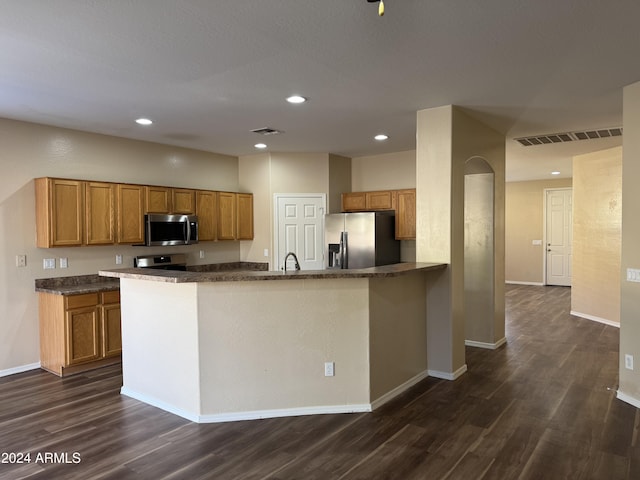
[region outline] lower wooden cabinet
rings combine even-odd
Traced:
[[[39,292],[40,346],[41,368],[60,376],[64,376],[120,362],[122,347],[121,342],[120,303],[119,291],[110,291],[106,292],[71,295],[59,295]]]

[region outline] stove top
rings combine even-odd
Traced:
[[[150,255],[134,257],[134,267],[139,268],[150,268],[172,270],[186,270],[186,254],[164,254],[162,255]]]

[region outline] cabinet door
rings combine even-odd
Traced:
[[[71,365],[83,363],[99,359],[101,355],[99,339],[100,334],[99,325],[99,311],[97,305],[67,310],[65,320],[65,336],[66,364]]]
[[[395,191],[374,191],[370,192],[366,192],[366,206],[367,210],[391,210],[395,208],[394,195]]]
[[[396,239],[401,240],[416,239],[416,189],[407,189],[397,191],[397,195],[396,200],[397,204],[396,209],[396,217],[395,230]]]
[[[342,207],[342,211],[346,212],[351,211],[362,211],[366,210],[366,192],[352,192],[350,193],[344,193],[341,195]]]
[[[240,240],[252,240],[254,236],[253,227],[253,194],[239,193],[237,195],[238,220],[237,229],[237,238]]]
[[[198,217],[198,231],[199,241],[212,241],[216,239],[217,216],[216,203],[217,192],[199,190],[196,193],[196,214]]]
[[[224,192],[218,192],[217,202],[218,210],[218,217],[217,236],[218,240],[236,240],[236,210],[237,206],[236,193]]]
[[[195,191],[190,189],[182,189],[172,188],[172,198],[173,202],[172,213],[179,214],[184,214],[191,215],[195,214],[196,209],[195,200]]]
[[[146,213],[150,213],[169,214],[171,211],[171,188],[167,187],[145,186]]]
[[[101,350],[102,356],[106,358],[119,355],[122,351],[121,328],[121,309],[120,304],[111,304],[101,306],[101,328],[102,348]]]
[[[36,208],[37,246],[43,248],[58,246],[78,246],[83,244],[84,218],[83,210],[84,204],[83,181],[46,178],[36,179]]]
[[[119,184],[117,187],[117,242],[121,244],[135,244],[144,242],[144,187],[140,185],[135,185]]]
[[[85,182],[85,207],[86,245],[94,245],[115,244],[115,230],[114,226],[115,210],[115,184],[94,182]]]

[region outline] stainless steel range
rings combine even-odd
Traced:
[[[170,270],[179,270],[186,271],[186,254],[164,254],[162,255],[150,255],[134,257],[134,267],[141,268],[148,268]]]

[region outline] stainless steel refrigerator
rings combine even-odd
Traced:
[[[331,214],[325,215],[325,267],[331,269],[356,269],[391,264],[400,262],[400,241],[395,239],[395,211],[379,211],[377,212],[364,212]]]

